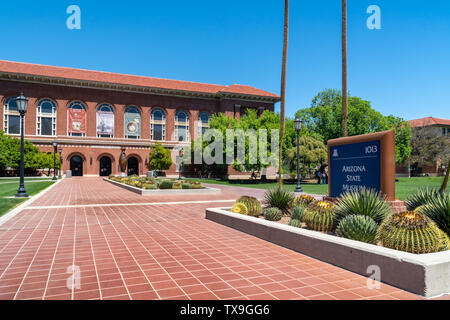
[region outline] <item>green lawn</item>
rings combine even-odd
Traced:
[[[0,184],[10,182],[19,182],[19,178],[17,177],[13,177],[9,178],[10,177],[6,178],[1,178],[0,180]],[[53,178],[51,177],[25,177],[25,181],[29,181],[46,180],[50,180]]]
[[[403,200],[405,200],[411,192],[418,188],[427,186],[432,187],[440,187],[444,177],[415,177],[413,178],[398,178],[398,182],[396,182],[396,198]],[[223,180],[205,179],[191,179],[200,181],[203,183],[208,183],[224,185],[247,187],[262,189],[269,189],[277,186],[277,182],[267,183],[260,183],[253,181],[247,183],[243,182],[236,182]],[[302,186],[304,192],[308,193],[325,195],[328,194],[328,185],[323,185],[303,183]],[[284,184],[284,187],[289,190],[294,191],[295,187],[295,184]],[[446,188],[450,192],[450,186]]]
[[[18,179],[16,183],[1,183],[3,181],[0,181],[0,217],[1,216],[12,209],[17,206],[21,203],[27,200],[27,198],[7,198],[12,197],[16,194],[18,187]],[[35,182],[27,183],[27,179],[25,185],[27,192],[30,196],[34,195],[53,184],[54,182],[50,180],[50,181]]]

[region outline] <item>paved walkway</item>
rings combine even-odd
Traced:
[[[369,290],[366,286],[367,278],[204,219],[205,208],[231,205],[231,201],[244,194],[262,197],[264,190],[221,186],[222,195],[202,195],[150,197],[143,197],[115,186],[98,178],[85,177],[64,180],[0,227],[0,299],[416,299],[420,297],[384,284],[378,289]],[[71,267],[76,273],[71,279]]]

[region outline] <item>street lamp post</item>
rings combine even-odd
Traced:
[[[302,120],[298,119],[295,119],[294,124],[295,124],[295,128],[297,135],[297,185],[295,189],[295,192],[303,192],[300,181],[300,157],[299,153],[300,151],[299,144],[300,146],[299,135],[302,128]]]
[[[20,124],[21,136],[20,159],[20,182],[19,187],[15,196],[18,197],[28,197],[24,184],[24,117],[27,111],[28,99],[24,96],[22,92],[15,100],[20,114],[20,119],[21,123]]]
[[[57,145],[56,141],[53,141],[52,146],[53,144],[54,152],[53,156],[54,160],[54,164],[53,169],[54,169],[53,173],[53,177],[52,180],[57,180],[56,173],[56,159]]]
[[[183,147],[179,147],[179,172],[179,176],[178,180],[180,181],[182,180],[181,175],[182,160],[183,154],[184,156],[184,151]]]
[[[59,169],[59,177],[57,178],[61,179],[62,177],[61,172],[62,174],[62,149],[63,148],[59,147],[59,158],[60,162]]]

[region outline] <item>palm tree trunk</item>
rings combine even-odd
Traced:
[[[282,177],[283,172],[282,169],[282,152],[283,140],[285,128],[285,100],[286,78],[287,52],[288,52],[288,37],[289,15],[289,0],[285,0],[284,21],[284,35],[283,46],[282,67],[281,84],[281,88],[280,119],[280,127],[279,150],[279,166],[278,170],[279,174],[278,180],[279,184],[279,189],[281,189],[283,184]]]
[[[348,128],[347,124],[348,116],[348,92],[347,81],[348,77],[347,72],[347,0],[342,0],[342,134],[344,137],[348,135]]]
[[[447,187],[448,181],[449,181],[450,171],[450,158],[449,160],[446,169],[446,174],[443,182],[441,186],[439,191],[442,193],[444,193]]]

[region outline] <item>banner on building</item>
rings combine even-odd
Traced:
[[[74,109],[70,108],[68,114],[68,123],[69,121],[68,129],[69,133],[73,133],[84,134],[86,133],[86,110],[82,109]]]
[[[110,112],[106,112],[98,111],[97,114],[97,134],[100,135],[109,135],[113,136],[114,132],[114,113]]]
[[[141,128],[141,123],[140,114],[134,113],[125,113],[125,135],[130,136],[140,136]]]

